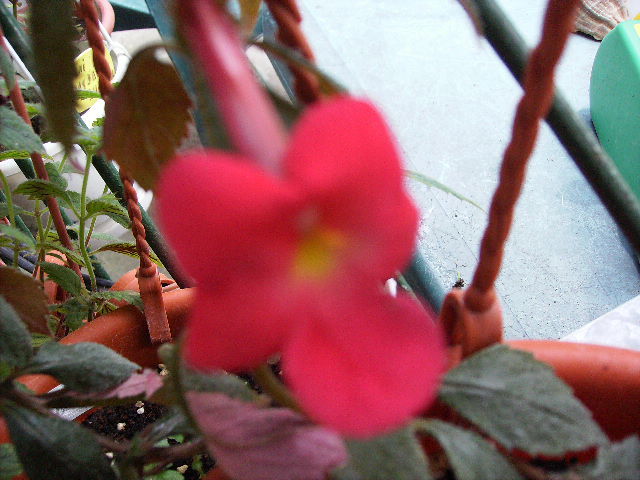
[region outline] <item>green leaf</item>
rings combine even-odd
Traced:
[[[81,127],[78,130],[77,134],[74,139],[74,142],[83,147],[85,150],[96,151],[101,144],[102,140],[102,127],[95,127],[90,129]]]
[[[245,381],[235,375],[226,373],[214,374],[206,374],[190,369],[183,364],[179,346],[171,344],[163,344],[158,350],[158,354],[171,373],[166,379],[162,388],[163,392],[162,396],[166,396],[173,403],[177,403],[171,400],[182,397],[186,391],[223,393],[232,398],[249,402],[255,400],[255,393]]]
[[[439,392],[441,399],[508,449],[521,449],[533,455],[559,456],[568,451],[582,451],[593,446],[607,444],[607,438],[592,418],[590,413],[573,394],[570,388],[556,376],[550,366],[538,361],[529,353],[513,349],[503,345],[496,345],[485,349],[473,355],[447,374]]]
[[[434,187],[457,198],[474,206],[483,211],[485,210],[482,207],[474,201],[432,178],[418,172],[407,170],[406,169],[405,174],[407,177],[417,181],[429,187]]]
[[[80,213],[81,209],[81,194],[78,192],[69,190],[65,192],[65,196],[61,199],[65,206],[73,211]]]
[[[53,182],[40,179],[31,179],[22,183],[14,190],[14,194],[20,194],[25,195],[32,199],[45,200],[47,197],[52,196],[62,198],[65,194],[65,189],[61,187]]]
[[[167,470],[158,474],[146,476],[143,478],[146,480],[184,480],[184,476],[178,472],[174,470]]]
[[[81,255],[64,247],[60,244],[59,240],[55,241],[50,241],[40,242],[36,244],[36,249],[42,248],[48,251],[48,254],[59,258],[65,262],[68,258],[77,264],[82,267],[84,266],[84,260]]]
[[[150,47],[138,53],[131,61],[121,84],[111,95],[106,105],[106,111],[104,131],[104,150],[107,156],[120,164],[144,189],[151,189],[154,185],[161,168],[173,155],[187,133],[191,117],[189,112],[191,102],[175,70],[172,66],[157,60],[155,53],[157,47]]]
[[[13,477],[22,473],[22,467],[16,454],[14,446],[11,444],[0,444],[0,480],[11,480]]]
[[[130,256],[135,258],[139,258],[139,255],[137,251],[136,244],[133,242],[118,242],[104,245],[91,252],[91,255],[108,251],[122,254]],[[158,257],[152,252],[150,252],[150,257],[153,262],[162,267],[162,265]]]
[[[59,187],[63,190],[67,190],[68,183],[66,179],[62,176],[58,169],[57,163],[51,162],[47,162],[45,165],[49,178],[52,183]]]
[[[430,471],[423,451],[411,428],[406,427],[395,432],[368,440],[347,440],[346,444],[350,454],[350,461],[346,466],[334,472],[331,476],[334,480],[425,480],[431,479]]]
[[[73,295],[79,295],[82,291],[82,282],[79,276],[71,269],[65,266],[44,261],[39,264],[43,270],[49,277],[53,281],[65,290]]]
[[[41,140],[29,124],[25,123],[23,119],[15,112],[6,106],[0,106],[0,145],[9,150],[27,150],[31,152],[44,152],[44,147]]]
[[[594,464],[579,468],[580,478],[587,480],[626,480],[638,478],[640,470],[640,441],[636,435],[634,435],[622,441],[603,447],[599,449],[597,458]]]
[[[13,206],[15,215],[26,215],[33,216],[33,212],[26,210],[19,206],[14,204]],[[9,216],[9,208],[7,202],[0,202],[0,218]]]
[[[103,291],[99,292],[90,292],[90,297],[97,300],[112,301],[121,301],[135,306],[141,310],[143,310],[144,306],[139,292],[131,291]]]
[[[28,363],[32,356],[31,336],[25,325],[20,319],[17,313],[4,297],[0,296],[0,363],[5,363],[13,367],[23,367]]]
[[[29,275],[23,273],[16,269],[8,267],[0,267],[0,293],[16,312],[21,319],[31,332],[35,332],[43,334],[49,334],[48,322],[49,316],[49,311],[47,298],[40,282]]]
[[[115,474],[97,441],[89,430],[73,422],[66,421],[58,417],[44,417],[30,410],[7,403],[2,406],[2,412],[7,422],[16,451],[26,473],[31,480],[115,480]]]
[[[230,373],[208,374],[201,373],[183,366],[183,388],[185,391],[206,392],[214,392],[223,393],[232,398],[235,398],[240,400],[251,401],[255,399],[255,395],[246,382],[239,377]]]
[[[0,161],[10,159],[29,159],[31,155],[29,151],[25,150],[17,150],[13,149],[11,150],[7,150],[0,152]]]
[[[10,225],[0,224],[0,239],[4,236],[12,239],[19,244],[29,248],[34,248],[34,240],[17,228]]]
[[[44,373],[54,376],[69,389],[84,393],[101,392],[113,388],[127,379],[139,366],[131,362],[110,349],[100,344],[85,342],[72,345],[65,345],[54,342],[50,342],[43,345],[37,353],[28,368],[31,373]]]
[[[130,228],[130,222],[127,210],[121,205],[113,194],[107,194],[87,203],[86,209],[87,211],[87,219],[97,215],[107,215],[115,221],[126,228]]]
[[[33,49],[36,78],[41,89],[49,125],[56,139],[60,141],[67,150],[72,146],[76,128],[76,96],[73,82],[77,74],[75,63],[75,50],[73,43],[77,35],[72,18],[75,6],[73,0],[36,0],[30,3],[30,30]]]
[[[80,90],[76,90],[76,92],[77,98],[81,100],[86,99],[100,99],[102,98],[100,93],[95,91],[79,89]]]
[[[456,478],[468,480],[498,479],[503,480],[523,480],[523,478],[509,461],[491,444],[475,432],[457,427],[448,423],[437,420],[419,422],[419,430],[433,436],[443,448],[455,473]]]
[[[4,48],[0,48],[0,73],[5,80],[8,90],[12,90],[16,83],[15,71],[13,67],[12,61],[8,53]]]

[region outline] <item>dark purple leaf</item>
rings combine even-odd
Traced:
[[[203,433],[209,449],[224,471],[235,480],[324,480],[329,472],[345,463],[348,455],[344,443],[337,433],[311,423],[299,414],[285,408],[260,408],[253,404],[232,399],[222,394],[189,392],[187,396],[191,410]]]

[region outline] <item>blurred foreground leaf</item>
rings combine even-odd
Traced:
[[[30,0],[30,26],[37,80],[42,92],[48,121],[54,137],[64,145],[67,150],[71,147],[76,129],[76,96],[73,82],[77,74],[75,64],[75,49],[73,43],[78,35],[73,22],[74,0]]]
[[[102,450],[90,432],[78,424],[55,417],[44,417],[32,411],[5,402],[1,409],[8,426],[19,458],[30,480],[115,480],[115,474]]]
[[[609,440],[592,418],[591,413],[573,394],[570,388],[557,377],[550,366],[536,360],[531,353],[512,349],[504,345],[496,345],[485,349],[471,356],[447,374],[439,392],[441,399],[507,449],[521,449],[533,455],[545,455],[558,456],[570,451],[582,451],[594,446],[605,445]]]
[[[117,162],[145,189],[152,189],[161,168],[173,155],[186,134],[191,118],[189,111],[191,102],[174,68],[156,58],[156,47],[150,47],[141,51],[133,58],[123,79],[119,86],[111,95],[107,102],[104,129],[104,150],[107,156]]]

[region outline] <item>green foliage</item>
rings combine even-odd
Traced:
[[[14,446],[11,444],[0,444],[0,480],[11,480],[14,476],[19,475],[22,471],[22,467],[16,454]]]
[[[76,129],[76,96],[73,81],[77,74],[75,64],[75,49],[73,43],[77,35],[72,18],[74,7],[74,0],[33,0],[30,4],[30,29],[34,54],[35,72],[43,97],[48,121],[55,138],[63,144],[67,150],[71,147]]]
[[[205,374],[191,369],[184,365],[180,356],[180,349],[174,345],[164,344],[158,351],[159,356],[173,374],[165,382],[161,395],[171,403],[184,404],[184,393],[189,391],[198,392],[223,393],[232,398],[247,401],[255,400],[255,394],[245,381],[235,375],[227,373]]]
[[[88,430],[73,422],[69,422],[55,416],[45,417],[30,410],[5,401],[2,405],[1,410],[7,422],[16,451],[25,471],[31,480],[115,480],[115,475],[95,438]]]
[[[16,243],[25,247],[30,248],[34,248],[34,243],[33,239],[17,228],[10,225],[0,224],[0,245],[4,244],[9,245]],[[10,239],[14,242],[4,241]]]
[[[17,113],[6,106],[0,106],[0,145],[9,150],[26,150],[30,152],[35,152],[42,153],[44,149],[43,143],[33,130]]]
[[[91,218],[98,215],[108,215],[110,218],[126,228],[130,228],[130,222],[127,211],[118,201],[114,194],[105,194],[98,198],[88,202],[86,206],[87,218]]]
[[[419,429],[436,438],[446,453],[457,479],[472,480],[499,479],[504,480],[523,480],[523,478],[514,467],[493,445],[476,433],[438,420],[433,420],[420,423]]]
[[[406,427],[395,432],[368,440],[347,440],[346,444],[350,455],[349,463],[344,467],[334,472],[331,476],[333,480],[427,480],[431,479],[430,471],[423,451],[411,428]]]
[[[66,191],[61,185],[54,182],[40,179],[31,179],[22,183],[14,190],[14,194],[20,194],[25,195],[32,199],[45,200],[47,197],[52,196],[61,198],[65,196]]]
[[[0,73],[4,79],[8,90],[12,90],[15,85],[15,71],[10,57],[8,53],[3,49],[5,48],[0,48]]]
[[[61,174],[58,167],[58,164],[54,162],[49,162],[45,164],[45,168],[47,171],[49,177],[49,181],[50,181],[59,187],[63,190],[67,190],[68,183],[64,177]]]
[[[31,360],[32,352],[31,337],[26,327],[10,304],[0,295],[0,364],[6,364],[12,367],[24,367]]]
[[[81,293],[83,286],[80,277],[71,269],[65,266],[49,262],[41,262],[40,265],[44,272],[56,283],[66,291],[74,295],[78,295]]]
[[[115,252],[119,253],[136,258],[139,258],[139,256],[135,242],[126,242],[118,241],[120,242],[106,244],[92,251],[91,254],[92,255],[104,252]],[[152,252],[150,252],[150,257],[153,262],[160,266],[162,266],[161,262],[156,255]]]
[[[54,342],[44,343],[27,368],[32,373],[44,373],[54,376],[69,389],[85,393],[105,391],[118,385],[128,378],[139,366],[129,361],[112,350],[102,345],[88,342],[66,345]]]
[[[486,348],[470,357],[446,375],[439,393],[442,400],[497,441],[507,449],[521,449],[533,455],[562,455],[569,451],[580,451],[607,443],[607,438],[592,418],[590,413],[573,394],[570,388],[555,375],[551,367],[534,359],[530,353],[512,349],[503,344]]]
[[[640,471],[640,439],[635,435],[620,442],[601,448],[595,462],[591,465],[579,467],[578,472],[586,480],[598,480],[602,479],[611,480],[627,480],[637,478]]]

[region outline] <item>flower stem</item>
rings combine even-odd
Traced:
[[[15,226],[15,210],[13,202],[12,195],[8,181],[4,173],[0,169],[0,181],[3,187],[6,192],[6,198],[10,223]],[[17,241],[14,241],[14,246],[13,265],[16,269],[18,267],[19,253],[19,249]]]
[[[78,233],[79,237],[78,241],[80,250],[83,257],[88,274],[90,278],[91,286],[91,291],[97,291],[97,286],[95,274],[88,252],[85,238],[86,220],[86,196],[92,158],[92,153],[87,151],[85,170],[83,175],[83,179],[80,202],[79,223]]]
[[[267,393],[279,404],[298,412],[302,411],[297,401],[290,392],[275,375],[268,364],[263,364],[252,372],[255,379],[266,393]]]
[[[224,9],[210,0],[193,0],[178,3],[178,18],[182,32],[197,59],[195,63],[201,65],[217,104],[232,142],[241,154],[257,162],[263,169],[273,174],[280,174],[280,160],[285,149],[287,141],[287,134],[274,107],[258,83],[249,65],[237,32]]]

